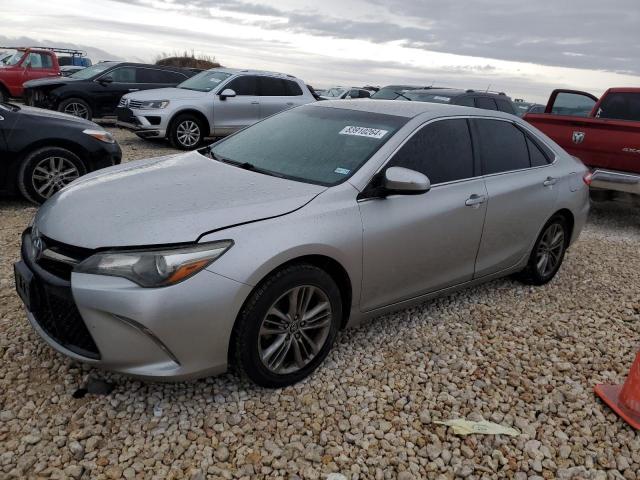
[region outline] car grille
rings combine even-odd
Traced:
[[[142,101],[131,99],[129,99],[121,98],[120,103],[119,101],[118,107],[126,108],[127,107],[133,109],[138,109],[142,106]]]
[[[75,265],[93,254],[92,250],[71,246],[40,236],[42,251],[36,260],[32,256],[32,237],[30,232],[23,235],[22,257],[34,273],[35,283],[35,295],[37,299],[37,306],[32,313],[37,323],[51,338],[64,347],[73,352],[86,357],[96,359],[100,359],[100,353],[74,301],[70,283],[71,273]]]
[[[49,336],[65,348],[85,357],[99,359],[100,357],[99,351],[84,322],[72,298],[70,287],[55,287],[41,282],[38,294],[40,305],[38,311],[34,313],[34,317],[39,325]]]

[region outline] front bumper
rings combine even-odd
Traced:
[[[592,173],[591,187],[596,188],[640,195],[640,175],[632,173],[608,170],[600,169],[596,169]]]
[[[135,112],[129,108],[119,106],[116,110],[117,119],[116,126],[130,130],[140,136],[145,138],[150,137],[160,137],[162,138],[166,136],[166,128],[164,115],[164,111],[152,110],[145,110],[144,113]]]
[[[27,269],[33,275],[32,290],[35,301],[27,315],[35,330],[54,349],[74,359],[106,369],[143,378],[163,380],[180,380],[218,374],[226,371],[229,341],[235,318],[252,287],[205,270],[184,282],[165,288],[142,288],[123,278],[106,276],[72,273],[70,280],[60,278],[38,265],[30,255],[31,234],[27,231],[23,237],[22,259],[15,268]]]

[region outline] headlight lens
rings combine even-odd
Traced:
[[[154,100],[150,101],[142,101],[140,105],[139,109],[162,109],[166,108],[169,104],[169,100]]]
[[[141,251],[114,251],[95,254],[76,266],[73,272],[117,276],[126,278],[143,287],[163,287],[178,283],[194,275],[203,269],[227,251],[234,244],[230,239],[211,243],[199,244],[187,247]]]
[[[115,139],[112,134],[104,130],[94,129],[84,129],[83,133],[93,137],[102,142],[111,144],[115,143]]]

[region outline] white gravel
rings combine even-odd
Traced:
[[[640,479],[640,437],[594,397],[592,386],[599,382],[620,382],[625,378],[640,338],[640,259],[638,255],[640,216],[637,205],[614,201],[596,205],[579,242],[569,252],[557,279],[543,288],[529,288],[507,278],[377,319],[367,325],[343,333],[323,366],[308,381],[274,392],[243,383],[231,374],[190,383],[152,384],[94,370],[63,357],[44,344],[30,327],[14,290],[12,264],[19,256],[19,236],[36,210],[21,200],[0,199],[0,479],[34,477],[99,479],[168,478],[325,478],[333,472],[332,478],[416,479],[420,478],[613,479]],[[431,422],[450,418],[485,419],[520,429],[522,436],[455,436],[445,427]],[[127,160],[168,153],[166,145],[144,142],[126,132],[116,131]],[[112,394],[71,397],[89,374],[115,382]]]

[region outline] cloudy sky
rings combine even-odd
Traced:
[[[553,88],[566,87],[586,90],[598,95],[610,86],[640,86],[640,0],[457,0],[453,1],[431,0],[220,0],[0,0],[2,23],[0,43],[32,42],[89,47],[94,60],[117,58],[151,62],[160,53],[186,50],[214,56],[225,66],[275,70],[293,74],[316,86],[404,83],[502,90],[515,97],[544,101]]]

